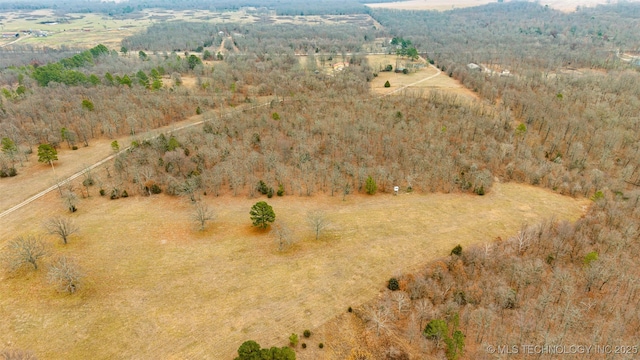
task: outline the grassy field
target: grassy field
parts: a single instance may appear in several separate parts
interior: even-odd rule
[[[427,66],[416,71],[412,71],[407,74],[391,72],[380,72],[379,69],[384,69],[386,65],[392,65],[395,70],[397,57],[394,55],[367,55],[367,60],[374,70],[378,72],[378,76],[371,81],[371,88],[373,93],[382,95],[394,92],[399,95],[404,91],[411,92],[418,95],[427,96],[431,90],[444,91],[455,94],[467,99],[478,99],[477,95],[463,86],[456,80],[443,73],[438,74],[438,70],[431,66]],[[400,59],[398,64],[405,67],[408,61]],[[387,80],[392,85],[388,88],[383,87]],[[421,59],[418,63],[427,63]],[[405,90],[397,91],[404,88]]]
[[[82,47],[92,47],[98,44],[103,44],[110,48],[119,50],[122,39],[135,33],[144,30],[154,23],[168,21],[185,21],[208,22],[217,24],[232,23],[301,24],[307,25],[348,23],[368,28],[377,24],[369,15],[299,16],[277,16],[273,14],[260,15],[247,13],[243,11],[225,12],[213,12],[204,10],[192,11],[154,10],[144,10],[137,18],[125,19],[118,19],[99,14],[67,14],[64,22],[50,10],[24,11],[18,11],[3,13],[4,19],[0,20],[4,33],[20,32],[26,30],[47,32],[48,36],[44,37],[28,36],[21,34],[23,38],[18,41],[19,44],[29,44],[39,46],[59,47],[63,45]],[[0,45],[7,44],[16,38],[1,38]]]
[[[264,345],[285,345],[290,333],[318,327],[347,308],[368,301],[380,291],[389,277],[414,268],[432,258],[445,255],[454,245],[488,241],[515,233],[523,223],[534,223],[551,215],[559,219],[575,220],[588,207],[587,203],[533,187],[515,184],[496,184],[491,193],[483,197],[458,194],[414,194],[363,196],[351,195],[344,202],[340,197],[316,196],[311,198],[288,196],[268,200],[277,214],[277,220],[288,223],[299,242],[287,252],[279,253],[270,234],[251,228],[248,212],[255,199],[225,197],[204,199],[215,211],[218,218],[203,232],[196,231],[190,217],[192,205],[182,199],[161,195],[143,198],[137,197],[112,201],[96,196],[80,201],[78,213],[66,215],[55,192],[2,219],[1,246],[17,234],[40,233],[39,223],[56,214],[73,217],[81,230],[65,247],[52,238],[47,238],[55,253],[75,257],[87,275],[85,288],[73,296],[58,294],[45,280],[45,269],[13,276],[0,275],[0,331],[3,335],[3,346],[30,349],[41,359],[184,358],[231,358],[242,341],[253,339]],[[305,222],[305,212],[316,209],[325,210],[333,224],[321,241],[315,241]]]
[[[374,8],[384,8],[402,10],[435,10],[444,11],[459,8],[479,6],[494,2],[496,0],[410,0],[403,1],[383,3],[365,4],[369,7]],[[575,11],[578,6],[593,6],[611,3],[611,0],[548,0],[541,3],[552,8],[567,12]]]
[[[148,16],[140,19],[135,19],[118,20],[98,14],[67,14],[68,22],[59,22],[59,18],[49,10],[40,10],[29,12],[9,12],[2,15],[6,18],[2,21],[3,33],[18,32],[25,30],[48,32],[48,37],[31,37],[23,39],[18,43],[55,47],[63,45],[83,47],[92,47],[101,43],[111,48],[119,49],[121,39],[136,32],[145,29],[152,23]],[[8,41],[3,38],[3,43]],[[42,22],[49,22],[47,25]]]
[[[382,8],[402,10],[438,10],[443,11],[458,8],[478,6],[494,2],[496,0],[420,0],[409,0],[407,1],[403,1],[383,3],[366,4],[366,6],[373,8]]]

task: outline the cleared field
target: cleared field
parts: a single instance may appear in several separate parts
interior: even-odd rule
[[[384,8],[402,10],[438,10],[443,11],[458,8],[478,6],[494,2],[494,0],[410,0],[408,1],[403,1],[383,3],[364,4],[367,6],[373,8]]]
[[[458,8],[479,6],[495,2],[495,0],[409,0],[403,1],[383,3],[366,4],[366,6],[373,8],[383,8],[403,10],[436,10],[443,11]],[[575,11],[578,6],[585,6],[592,7],[598,5],[611,3],[611,0],[547,0],[540,3],[565,12],[570,12]],[[629,2],[636,2],[639,0],[632,0]],[[510,0],[504,1],[509,2]]]
[[[452,194],[353,195],[342,201],[341,197],[315,196],[311,198],[288,196],[268,200],[277,214],[277,220],[287,222],[300,242],[288,251],[280,254],[268,233],[251,228],[248,212],[257,199],[226,197],[203,199],[216,211],[217,219],[203,232],[195,231],[190,218],[192,205],[182,199],[164,196],[110,200],[95,195],[80,202],[77,213],[65,215],[55,192],[3,219],[1,246],[17,234],[40,233],[39,223],[56,214],[73,217],[81,230],[66,247],[49,237],[54,252],[76,258],[87,274],[85,289],[73,296],[57,294],[45,281],[45,269],[10,277],[0,272],[0,330],[4,346],[33,350],[40,359],[110,359],[114,358],[213,359],[231,358],[239,345],[249,338],[265,345],[286,345],[288,334],[308,328],[313,330],[346,309],[369,300],[381,290],[389,277],[414,268],[435,257],[446,255],[453,246],[485,241],[514,234],[523,223],[534,223],[553,214],[558,219],[576,220],[585,210],[589,202],[565,197],[530,186],[498,183],[487,196]],[[315,241],[305,223],[305,212],[316,209],[325,210],[334,225],[320,241]]]
[[[119,48],[120,42],[123,38],[148,27],[152,22],[148,17],[137,19],[130,19],[118,20],[99,14],[67,14],[66,21],[62,21],[49,10],[40,10],[31,12],[9,12],[2,15],[6,18],[2,21],[3,32],[8,33],[14,32],[31,31],[35,33],[46,33],[48,36],[32,36],[21,41],[22,44],[27,44],[58,47],[62,45],[84,47],[92,47],[101,43],[111,48]]]
[[[387,65],[392,65],[395,70],[397,57],[394,55],[368,55],[367,60],[374,70],[378,72],[378,76],[371,81],[371,88],[374,93],[382,95],[392,93],[399,95],[404,92],[409,92],[419,96],[427,96],[430,91],[435,90],[453,93],[467,99],[478,99],[477,95],[466,88],[456,80],[443,73],[439,73],[437,69],[431,66],[426,66],[418,70],[412,71],[407,74],[400,73],[379,71]],[[399,64],[404,67],[407,60],[400,60]],[[383,87],[387,80],[390,84],[389,88]],[[422,58],[418,63],[427,64]]]

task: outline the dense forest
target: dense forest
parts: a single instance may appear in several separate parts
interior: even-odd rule
[[[0,165],[3,174],[20,173],[19,163],[32,158],[39,144],[67,147],[87,146],[96,139],[138,134],[203,112],[203,125],[177,134],[135,140],[108,165],[110,176],[94,178],[102,194],[144,196],[162,192],[196,201],[205,196],[259,197],[264,187],[273,195],[309,197],[320,194],[345,197],[353,193],[367,193],[366,182],[371,177],[383,194],[399,184],[404,192],[465,192],[482,197],[496,181],[526,183],[565,195],[592,199],[592,206],[576,224],[551,219],[541,224],[531,224],[507,239],[486,239],[486,245],[453,249],[450,256],[428,263],[421,272],[395,275],[379,298],[353,307],[351,315],[363,323],[362,348],[345,348],[340,356],[353,359],[494,358],[486,349],[490,345],[545,344],[600,344],[636,346],[636,353],[626,352],[615,358],[636,359],[640,325],[638,271],[633,265],[640,238],[640,74],[636,65],[619,56],[640,47],[640,4],[622,3],[562,13],[537,3],[510,2],[442,12],[369,10],[356,1],[323,2],[308,8],[301,2],[259,2],[283,15],[320,14],[369,14],[383,29],[356,25],[216,24],[185,22],[159,23],[122,41],[123,49],[108,48],[44,50],[20,47],[0,51],[1,72],[0,133],[4,145]],[[405,91],[383,98],[370,92],[369,84],[379,73],[368,63],[362,47],[396,36],[406,38],[440,70],[474,92],[479,100],[469,102],[447,92]],[[119,15],[153,7],[172,9],[233,9],[253,3],[155,0],[146,2],[104,3],[69,2],[58,10],[97,11]],[[320,71],[339,60],[351,64],[340,72]],[[0,3],[3,9],[32,8],[33,2]],[[300,54],[317,61],[300,61]],[[189,87],[183,78],[195,79]]]
[[[227,52],[237,48],[240,52],[248,55],[269,53],[276,54],[290,53],[313,54],[320,52],[339,54],[345,52],[349,53],[361,51],[364,44],[375,39],[377,32],[372,28],[364,28],[355,24],[311,25],[276,24],[218,24],[213,26],[205,23],[179,22],[162,23],[151,26],[146,32],[126,38],[123,42],[123,46],[133,50],[166,51],[167,48],[178,51],[195,51],[209,48],[215,53],[222,43]]]
[[[525,227],[513,237],[466,249],[454,248],[450,256],[431,263],[423,271],[391,278],[381,299],[353,310],[366,327],[364,341],[370,346],[366,351],[344,350],[343,357],[412,358],[409,354],[428,354],[449,359],[486,359],[495,357],[496,346],[505,346],[500,354],[518,358],[532,356],[522,344],[538,344],[549,347],[546,353],[534,352],[535,356],[554,358],[548,350],[559,344],[593,345],[610,344],[615,339],[625,345],[617,350],[615,357],[630,359],[637,357],[639,325],[638,312],[633,308],[638,296],[637,273],[629,253],[638,246],[640,199],[639,117],[634,112],[638,105],[637,69],[616,57],[616,49],[636,49],[638,42],[636,29],[638,5],[630,4],[584,9],[567,15],[533,3],[513,3],[441,13],[378,11],[373,15],[380,23],[402,35],[413,35],[415,43],[436,59],[439,67],[497,106],[499,116],[509,116],[513,122],[513,162],[507,165],[501,177],[547,187],[565,194],[591,197],[595,204],[584,218],[573,224],[551,220],[542,224]],[[612,352],[592,348],[588,358],[611,358]],[[495,72],[478,72],[465,65],[471,62],[482,64]],[[555,166],[564,170],[560,177],[553,176]],[[511,69],[509,76],[498,76],[502,69]],[[417,30],[429,26],[427,35]]]

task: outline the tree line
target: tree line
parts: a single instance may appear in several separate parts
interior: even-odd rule
[[[237,47],[239,51],[246,54],[257,53],[272,53],[293,52],[306,54],[320,52],[324,53],[357,52],[361,51],[363,44],[376,38],[376,30],[369,28],[363,28],[355,24],[305,25],[281,24],[244,24],[222,23],[214,24],[195,22],[178,21],[155,24],[149,27],[145,32],[128,37],[123,40],[123,45],[129,49],[159,51],[173,50],[178,51],[201,51],[207,48],[215,52],[227,37],[232,36],[233,45]]]

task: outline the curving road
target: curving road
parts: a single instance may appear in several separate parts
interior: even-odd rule
[[[379,97],[384,97],[398,92],[406,89],[412,86],[414,86],[425,81],[432,79],[438,76],[442,73],[440,69],[439,69],[435,66],[431,64],[429,64],[429,66],[437,70],[437,73],[415,82],[401,87],[388,93],[382,95]]]

